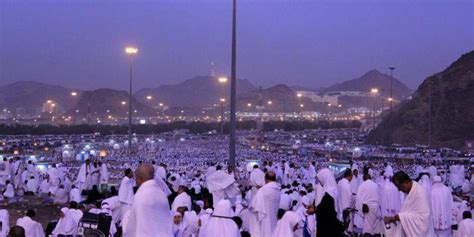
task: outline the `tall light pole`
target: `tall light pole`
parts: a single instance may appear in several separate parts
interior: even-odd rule
[[[71,95],[73,99],[73,108],[75,107],[77,102],[76,103],[76,99],[78,95],[78,93],[74,91],[73,92],[72,90]],[[76,115],[74,114],[72,115],[73,119],[73,125],[76,125]]]
[[[375,129],[376,125],[375,116],[376,118],[376,96],[378,92],[378,89],[377,88],[373,88],[372,87],[371,92],[373,95],[373,129]]]
[[[225,98],[220,98],[221,115],[220,122],[220,133],[223,134],[224,134],[224,119],[225,115],[224,110],[225,100],[226,102]]]
[[[133,57],[138,51],[138,49],[134,47],[126,47],[125,50],[129,57],[129,110],[128,137],[128,146],[129,154],[131,154],[132,140],[132,75],[133,69],[132,65]]]
[[[395,69],[395,67],[389,67],[390,73],[390,96],[389,100],[390,104],[390,109],[389,114],[393,113],[392,112],[393,95],[393,72]]]
[[[219,76],[218,81],[221,86],[221,90],[222,96],[220,99],[221,105],[221,112],[220,127],[220,131],[221,135],[224,134],[224,121],[225,123],[224,116],[224,109],[225,97],[224,99],[225,94],[224,91],[225,85],[228,81],[228,78],[226,77],[220,77]]]
[[[235,159],[236,153],[235,149],[236,143],[236,1],[238,0],[233,0],[232,23],[232,38],[231,61],[231,82],[230,105],[230,119],[229,142],[229,161],[228,163],[229,169],[233,171],[235,167]]]

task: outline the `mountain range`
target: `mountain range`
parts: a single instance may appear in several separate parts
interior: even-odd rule
[[[429,77],[421,84],[413,95],[411,100],[405,102],[396,107],[392,114],[387,115],[378,127],[369,134],[369,141],[373,143],[393,143],[408,145],[422,144],[437,147],[442,146],[456,148],[460,148],[464,146],[464,142],[468,140],[474,140],[474,50],[463,55],[443,71]]]
[[[32,81],[21,81],[0,87],[0,109],[7,109],[14,113],[34,115],[39,114],[44,103],[48,100],[54,101],[58,111],[69,115],[77,110],[81,116],[90,108],[92,112],[100,114],[108,110],[111,115],[115,116],[123,114],[123,106],[120,101],[128,101],[128,92],[110,89],[100,89],[92,91],[82,91],[55,85],[50,85]],[[153,115],[157,108],[164,105],[169,109],[178,108],[185,108],[198,111],[202,108],[208,107],[219,102],[222,97],[229,98],[230,82],[220,84],[217,78],[206,76],[198,76],[173,85],[162,85],[156,88],[147,88],[139,90],[134,94],[134,104],[140,114],[144,112],[143,116]],[[303,90],[308,90],[316,93],[343,90],[353,90],[365,91],[374,86],[381,87],[387,87],[390,77],[375,70],[371,70],[359,78],[334,85],[325,89],[315,87],[289,86],[281,84],[262,89],[262,98],[265,102],[272,101],[272,105],[264,104],[266,111],[284,111],[317,110],[322,112],[325,108],[319,103],[314,103],[308,98],[297,98],[296,91]],[[237,86],[238,110],[253,110],[259,102],[259,88],[246,79],[238,79]],[[394,94],[401,97],[409,94],[409,89],[398,80],[394,79]],[[77,92],[77,96],[71,96],[72,91]]]
[[[21,81],[0,87],[0,108],[12,111],[12,113],[25,114],[31,115],[40,113],[43,105],[48,100],[54,101],[60,111],[64,111],[72,107],[75,102],[75,98],[71,94],[72,91],[79,91],[77,90],[71,89],[56,85],[51,85],[34,81]]]
[[[206,76],[198,76],[174,85],[164,85],[154,88],[141,89],[134,94],[135,98],[140,102],[152,105],[154,107],[158,107],[160,102],[171,107],[202,107],[217,103],[218,103],[221,97],[229,98],[230,82],[220,84],[217,78]],[[247,80],[242,79],[238,79],[237,84],[237,94],[245,93],[257,89],[254,85]]]

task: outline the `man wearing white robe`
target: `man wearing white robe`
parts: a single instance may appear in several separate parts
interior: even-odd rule
[[[367,234],[374,235],[381,234],[382,230],[382,225],[380,213],[380,207],[379,186],[373,181],[371,179],[370,175],[364,173],[364,178],[365,180],[359,187],[356,198],[356,208],[358,211],[356,218],[363,218],[362,225],[357,227],[362,228],[363,234]]]
[[[348,226],[347,227],[348,231],[352,231],[353,229],[353,222],[354,216],[350,210],[354,208],[355,200],[355,195],[353,195],[350,183],[353,177],[352,172],[349,168],[344,172],[344,176],[338,183],[338,190],[340,195],[341,205],[341,209],[343,212],[343,223]]]
[[[13,180],[13,184],[15,188],[19,188],[21,184],[21,175],[23,171],[23,161],[22,163],[19,157],[16,157],[16,158],[13,164],[13,177],[12,175]]]
[[[348,169],[344,174],[344,176],[338,183],[338,188],[340,196],[341,202],[341,210],[345,210],[349,208],[353,208],[353,195],[350,183],[352,179],[353,176],[351,170]]]
[[[474,221],[472,218],[472,213],[468,211],[465,211],[463,214],[463,220],[459,222],[458,226],[458,230],[456,234],[456,237],[470,237],[474,236]]]
[[[77,181],[76,181],[80,190],[87,190],[91,188],[91,178],[92,166],[89,159],[87,159],[84,164],[82,164],[79,170],[78,176],[77,177]]]
[[[451,236],[451,229],[453,201],[453,197],[449,188],[443,184],[440,176],[435,176],[433,179],[434,184],[431,190],[431,202],[432,214],[433,226],[435,230],[435,237],[447,237]]]
[[[109,180],[109,172],[106,164],[101,162],[98,162],[98,163],[100,170],[99,175],[100,173],[100,184],[108,184]]]
[[[126,169],[125,171],[125,175],[122,180],[119,189],[118,194],[120,205],[120,214],[118,220],[120,222],[127,211],[128,211],[132,204],[134,195],[133,192],[133,188],[135,181],[131,178],[133,178],[133,173],[131,169]]]
[[[400,211],[398,214],[392,217],[384,217],[385,224],[390,226],[389,230],[386,228],[386,236],[389,237],[396,236],[405,237],[430,237],[434,236],[434,232],[431,217],[430,199],[428,199],[428,195],[423,187],[416,182],[411,180],[409,176],[401,170],[394,175],[392,180],[396,187],[407,195]]]
[[[251,197],[252,199],[255,195],[258,189],[264,185],[265,185],[265,173],[260,169],[259,169],[258,165],[254,165],[252,172],[250,174],[249,182],[249,186],[251,186]]]
[[[36,214],[34,210],[28,210],[25,216],[18,219],[16,223],[17,226],[20,226],[24,228],[25,232],[25,236],[30,237],[44,237],[45,235],[44,231],[40,223],[36,221],[33,220]]]
[[[63,185],[61,184],[56,190],[56,192],[54,194],[54,203],[57,204],[64,204],[68,203],[69,198],[69,194],[65,189]]]
[[[266,184],[259,188],[255,195],[252,199],[249,209],[253,215],[252,214],[252,219],[253,219],[250,223],[250,234],[253,236],[270,237],[277,224],[277,215],[280,202],[280,185],[274,181],[276,181],[276,176],[274,172],[270,171],[265,176],[265,180]]]
[[[389,216],[395,216],[400,210],[402,203],[401,204],[400,192],[396,187],[391,180],[393,173],[391,174],[388,172],[384,172],[385,180],[384,179],[380,192],[381,190],[380,204],[381,202],[381,211],[382,217]]]
[[[211,215],[206,223],[202,224],[198,237],[240,237],[241,235],[239,229],[237,225],[231,218],[233,217],[232,210],[232,206],[229,200],[224,199],[219,201],[219,202],[215,204],[215,212]]]
[[[234,177],[228,174],[223,171],[221,166],[216,166],[216,171],[211,174],[210,176],[206,177],[206,184],[209,191],[213,197],[213,204],[215,205],[221,200],[225,198],[232,198],[237,196],[240,192],[238,185]]]
[[[353,194],[356,194],[358,190],[359,187],[363,181],[361,175],[359,173],[358,167],[355,165],[354,164],[352,169],[353,177],[351,181],[351,189]]]
[[[31,192],[32,194],[36,194],[38,190],[39,186],[38,182],[35,178],[34,176],[31,176],[26,185],[26,190],[27,192]]]
[[[82,197],[79,189],[74,185],[73,186],[72,184],[71,189],[69,193],[69,201],[74,201],[78,203],[80,203],[82,201]]]
[[[168,237],[172,237],[172,217],[167,198],[154,179],[154,169],[152,165],[148,164],[145,164],[138,167],[135,174],[137,184],[139,187],[137,191],[130,211],[126,217],[125,217],[123,225],[124,237],[155,237],[159,236]]]
[[[56,237],[59,235],[69,235],[73,236],[77,234],[77,229],[78,224],[75,220],[71,214],[69,209],[65,207],[60,209],[60,218],[57,223],[55,228],[52,233],[53,236]]]

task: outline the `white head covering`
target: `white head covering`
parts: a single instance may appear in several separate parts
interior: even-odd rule
[[[336,200],[337,196],[337,184],[334,176],[332,171],[326,167],[318,172],[317,176],[320,182],[323,187],[323,196],[325,191],[327,193],[330,195]]]
[[[441,183],[442,181],[441,177],[439,176],[434,176],[433,181],[435,183]]]
[[[65,208],[61,208],[61,212],[65,215],[61,218],[60,218],[55,228],[52,233],[55,236],[60,234],[65,235],[72,235],[76,234],[77,230],[77,223],[75,222],[73,217],[71,216],[70,211],[68,208],[64,207]]]
[[[277,222],[277,226],[273,232],[272,237],[294,237],[294,228],[301,220],[301,219],[295,212],[291,211],[286,211],[282,218],[282,219]]]

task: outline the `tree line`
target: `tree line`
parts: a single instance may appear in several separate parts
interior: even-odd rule
[[[85,124],[77,125],[56,125],[46,124],[34,125],[16,124],[12,125],[0,124],[0,135],[56,135],[65,134],[67,135],[100,133],[101,135],[124,134],[128,133],[128,125],[89,125]],[[212,131],[220,131],[220,123],[193,122],[179,121],[170,123],[156,124],[133,125],[132,129],[133,133],[140,134],[155,134],[174,131],[175,130],[185,129],[194,134],[205,133]],[[282,130],[287,131],[299,131],[307,129],[321,129],[344,128],[359,128],[362,124],[358,121],[340,121],[332,122],[323,120],[321,121],[269,121],[263,123],[263,130],[266,131]],[[251,130],[257,128],[257,121],[242,121],[237,123],[237,130]],[[224,132],[228,134],[229,128],[229,122],[224,125]]]

